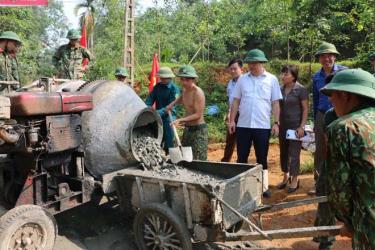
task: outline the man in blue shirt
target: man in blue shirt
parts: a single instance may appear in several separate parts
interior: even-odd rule
[[[173,131],[170,125],[171,121],[165,108],[171,103],[179,96],[180,92],[179,88],[174,84],[173,80],[172,80],[175,76],[170,68],[166,67],[161,67],[157,74],[161,81],[155,85],[152,91],[147,98],[145,102],[147,106],[151,107],[156,102],[156,109],[162,119],[163,123],[163,134],[162,143],[164,143],[164,149],[167,155],[169,148],[173,147],[173,143],[174,137]],[[172,109],[172,114],[174,117],[176,113],[175,109]]]
[[[315,140],[316,146],[316,151],[314,157],[314,166],[315,170],[314,175],[316,181],[320,171],[320,167],[324,159],[325,152],[324,143],[324,132],[323,128],[324,122],[324,116],[325,112],[329,110],[332,106],[327,96],[318,91],[326,85],[325,80],[327,76],[337,71],[342,70],[347,68],[347,67],[335,64],[336,56],[340,54],[336,49],[335,45],[326,42],[322,42],[314,56],[317,56],[322,67],[320,70],[313,75],[313,101],[314,123]]]
[[[327,111],[333,107],[327,96],[318,91],[327,84],[326,78],[336,72],[348,68],[343,66],[335,64],[336,58],[339,54],[339,53],[336,49],[335,45],[329,43],[323,42],[318,48],[317,52],[315,54],[318,58],[322,68],[313,75],[313,107],[315,140],[316,150],[314,156],[314,178],[316,182],[316,189],[309,192],[309,194],[315,194],[315,190],[317,190],[317,195],[319,196],[326,195],[324,188],[319,185],[323,185],[323,181],[318,181],[318,178],[325,178],[319,176],[325,159],[326,150],[324,122],[324,116]],[[326,226],[334,224],[335,220],[330,215],[327,205],[323,205],[318,208],[315,222],[316,226]],[[335,239],[334,237],[318,237],[313,240],[320,243],[319,250],[330,250]]]

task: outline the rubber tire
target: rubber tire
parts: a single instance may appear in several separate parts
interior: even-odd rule
[[[35,223],[43,228],[47,235],[45,245],[42,249],[47,250],[52,250],[54,246],[57,233],[57,225],[55,220],[53,216],[47,211],[41,207],[33,205],[23,205],[12,209],[0,217],[0,249],[7,249],[6,245],[9,238],[16,230],[22,226],[27,223]]]
[[[184,222],[168,207],[164,205],[157,203],[150,203],[140,208],[135,217],[133,227],[134,232],[135,236],[135,239],[138,249],[143,250],[148,250],[143,239],[143,221],[145,216],[149,213],[155,213],[168,220],[170,224],[174,227],[175,231],[179,238],[182,244],[184,250],[192,250],[191,236]]]

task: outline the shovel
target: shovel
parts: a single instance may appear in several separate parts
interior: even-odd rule
[[[169,153],[172,163],[176,164],[182,161],[184,161],[191,162],[193,159],[192,148],[190,147],[182,147],[177,131],[173,123],[173,118],[170,112],[168,112],[169,117],[172,124],[172,128],[178,145],[178,147],[173,148],[169,148]]]

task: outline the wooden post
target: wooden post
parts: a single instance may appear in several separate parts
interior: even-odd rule
[[[134,41],[134,30],[135,26],[134,22],[135,14],[135,7],[134,0],[126,0],[125,3],[125,12],[124,17],[125,15],[124,36],[124,61],[123,63],[125,68],[127,68],[129,72],[129,78],[128,76],[127,81],[133,88],[134,82],[135,65],[134,62],[134,50],[135,46]]]

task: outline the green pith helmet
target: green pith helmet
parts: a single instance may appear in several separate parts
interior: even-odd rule
[[[172,70],[168,67],[161,67],[157,73],[157,76],[161,78],[174,78],[175,76]]]
[[[180,67],[177,74],[178,77],[191,78],[198,78],[198,76],[194,68],[190,65],[184,65]]]
[[[70,29],[67,34],[67,35],[66,39],[67,38],[70,40],[75,39],[73,40],[77,39],[80,39],[81,37],[81,36],[80,32],[76,29]]]
[[[333,44],[326,42],[322,42],[320,46],[318,48],[316,54],[315,52],[315,56],[318,56],[322,54],[331,54],[340,55],[340,54],[337,50],[334,44]]]
[[[117,76],[128,77],[129,75],[127,70],[123,67],[119,67],[117,68],[116,68],[115,72],[115,76]]]
[[[371,99],[375,99],[375,77],[368,72],[361,69],[347,69],[337,73],[333,78],[330,83],[320,90],[324,94],[330,96],[333,90],[348,92],[371,98]]]
[[[22,42],[18,35],[14,32],[10,31],[5,31],[0,34],[0,40],[2,39],[6,39],[16,41],[20,43],[21,45],[22,43]]]
[[[375,59],[375,52],[373,53],[368,57],[369,61],[374,61]]]
[[[255,49],[248,51],[246,58],[244,60],[245,63],[258,62],[268,62],[268,61],[263,51],[258,49]]]

